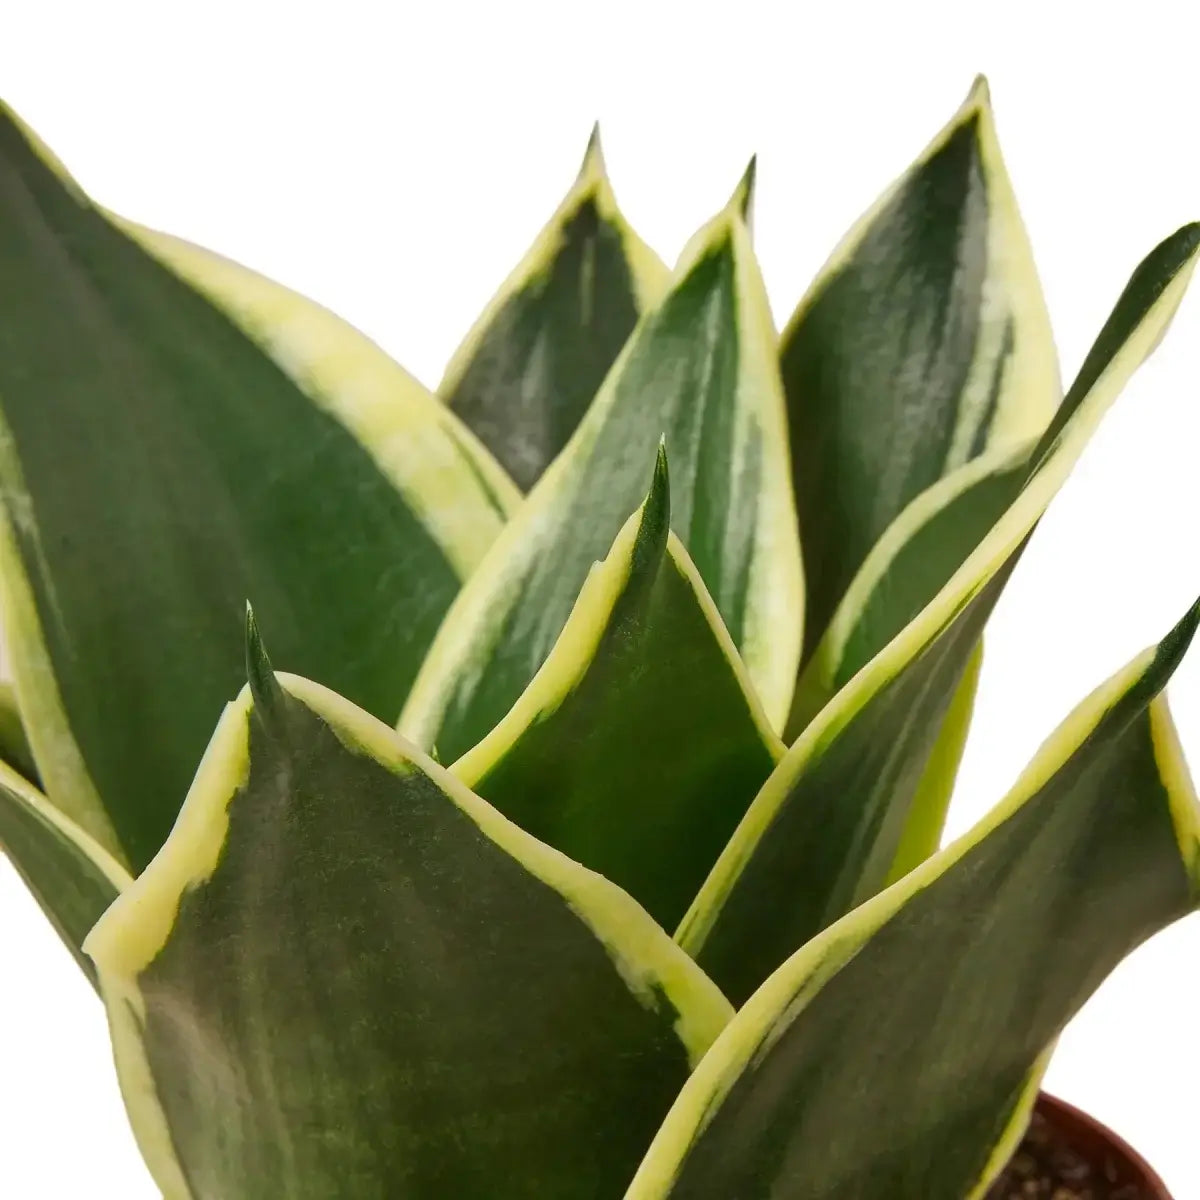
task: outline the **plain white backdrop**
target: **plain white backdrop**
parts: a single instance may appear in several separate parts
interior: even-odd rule
[[[957,107],[977,70],[989,73],[1003,144],[1037,255],[1068,379],[1140,256],[1185,220],[1200,218],[1200,79],[1191,32],[1177,27],[1175,3],[1100,8],[1072,3],[938,4],[592,3],[272,4],[218,0],[200,4],[3,0],[0,93],[39,131],[96,199],[126,215],[216,248],[322,301],[361,327],[431,387],[460,336],[570,185],[593,119],[601,119],[607,160],[622,207],[638,229],[668,260],[729,193],[753,150],[759,153],[756,239],[778,324],[782,323],[839,235]],[[992,620],[978,709],[950,822],[958,833],[997,800],[1038,745],[1079,698],[1171,625],[1200,589],[1200,298],[1192,294],[1162,349],[1127,390],[1045,520]],[[0,861],[0,1192],[16,1200],[155,1197],[124,1121],[99,1004],[6,863]],[[1063,1037],[1048,1086],[1116,1127],[1149,1157],[1181,1200],[1199,1198],[1200,917],[1160,935],[1119,969]],[[1171,694],[1186,751],[1200,769],[1200,648],[1179,673]]]

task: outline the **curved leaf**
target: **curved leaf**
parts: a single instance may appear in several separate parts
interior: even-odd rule
[[[0,846],[64,942],[94,985],[96,981],[93,965],[80,950],[85,937],[120,892],[132,884],[132,878],[112,856],[50,804],[40,792],[5,763],[0,763]]]
[[[1183,294],[1200,246],[1200,226],[1187,226],[1160,245],[1136,270],[1056,417],[1029,458],[1029,477],[1008,510],[929,604],[858,671],[796,741],[752,805],[676,934],[736,1003],[745,999],[779,964],[828,925],[870,897],[892,876],[919,789],[949,706],[990,613],[1028,537],[1115,395],[1161,338]]]
[[[244,596],[253,595],[286,663],[324,679],[377,715],[394,721],[445,609],[504,519],[496,466],[489,480],[452,415],[353,331],[307,302],[199,250],[141,233],[218,300],[218,307],[114,226],[80,191],[53,157],[5,110],[0,110],[0,571],[4,632],[28,735],[50,800],[124,862],[140,869],[165,838],[220,707],[242,677],[236,647]],[[250,337],[228,315],[248,316]]]
[[[523,490],[531,487],[574,432],[640,315],[660,298],[669,277],[667,269],[630,227],[619,210],[605,171],[597,129],[593,132],[578,179],[546,227],[494,297],[453,357],[438,392],[493,452]]]
[[[1195,608],[1161,646],[1141,656],[1086,700],[1047,742],[1002,805],[965,837],[829,929],[787,961],[745,1005],[687,1083],[628,1192],[625,1200],[711,1200],[768,1195],[777,1200],[978,1199],[1017,1145],[1050,1047],[1065,1024],[1115,965],[1147,937],[1197,906],[1200,811],[1161,691],[1192,637],[1200,610]]]
[[[732,642],[680,541],[670,532],[670,488],[665,450],[660,452],[650,496],[623,528],[606,559],[592,570],[553,650],[517,703],[491,734],[451,767],[451,772],[525,830],[625,888],[667,929],[677,924],[747,808],[784,751],[751,692]]]
[[[468,578],[521,500],[520,493],[495,458],[437,398],[369,338],[325,307],[230,259],[185,240],[109,214],[109,218],[153,256],[217,305],[301,388],[311,401],[354,435],[444,551],[460,577]]]
[[[986,85],[981,78],[960,110],[912,166],[849,232],[803,299],[782,337],[781,368],[787,396],[794,476],[808,590],[805,657],[820,640],[835,608],[870,549],[911,500],[944,475],[993,447],[1035,436],[1046,426],[1060,395],[1056,357],[1046,311],[1026,235],[998,145]]]
[[[691,556],[736,645],[773,724],[782,721],[794,686],[802,603],[802,582],[773,335],[765,296],[741,211],[743,188],[728,207],[692,240],[665,300],[643,318],[567,447],[534,488],[448,614],[401,718],[400,729],[420,744],[437,746],[446,758],[456,758],[482,739],[509,709],[551,652],[593,561],[606,554],[622,524],[645,496],[644,464],[663,435],[672,466],[672,525]]]
[[[838,606],[819,645],[810,656],[798,684],[785,734],[793,742],[833,697],[924,609],[969,557],[1016,498],[1029,475],[1036,443],[1032,441],[986,453],[933,485],[907,506],[869,553]]]
[[[87,939],[108,1007],[121,1082],[140,1145],[167,1200],[216,1196],[358,1197],[592,1197],[619,1193],[693,1065],[732,1014],[719,992],[638,906],[618,888],[525,834],[388,728],[323,688],[292,676],[275,677],[252,637],[249,687],[223,716],[173,833],[154,861]]]

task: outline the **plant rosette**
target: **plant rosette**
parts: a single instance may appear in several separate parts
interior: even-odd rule
[[[1124,385],[1164,338],[1200,253],[1200,226],[1178,229],[1137,265],[1073,382],[1063,390],[1043,295],[981,80],[949,122],[844,237],[779,334],[769,307],[752,236],[754,164],[668,270],[619,211],[595,135],[566,198],[467,335],[433,393],[332,312],[224,258],[102,210],[16,115],[0,107],[0,633],[12,678],[0,692],[0,843],[107,1010],[121,1092],[143,1157],[166,1200],[528,1200],[980,1200],[1003,1172],[1039,1162],[1040,1116],[1018,1156],[1054,1042],[1086,999],[1136,946],[1198,907],[1200,812],[1164,690],[1200,623],[1198,607],[1079,703],[974,829],[942,846],[944,820],[970,721],[988,620],[1040,519]],[[1051,1165],[1090,1162],[1080,1122],[1051,1106]]]

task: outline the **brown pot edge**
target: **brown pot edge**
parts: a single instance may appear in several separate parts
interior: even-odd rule
[[[1077,1140],[1084,1151],[1100,1143],[1106,1144],[1111,1152],[1125,1160],[1140,1184],[1149,1191],[1154,1200],[1174,1200],[1163,1181],[1144,1158],[1118,1134],[1083,1110],[1043,1090],[1039,1095],[1037,1107],[1056,1128],[1063,1129],[1069,1139]]]

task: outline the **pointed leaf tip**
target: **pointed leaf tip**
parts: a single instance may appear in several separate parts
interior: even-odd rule
[[[254,703],[254,707],[266,724],[279,710],[282,699],[282,690],[276,677],[255,618],[251,604],[247,600],[246,609],[245,652],[247,677]]]
[[[664,481],[669,480],[669,473],[665,434],[661,433],[656,453],[656,460],[654,474],[654,484],[657,485],[660,475]]]
[[[601,137],[599,120],[593,122],[579,174],[581,180],[589,178],[596,180],[603,178],[606,173]]]
[[[967,106],[979,110],[991,108],[990,86],[986,74],[978,73],[975,77],[967,96]]]
[[[757,168],[757,154],[753,154],[750,159],[730,199],[729,208],[737,210],[748,226],[752,221]]]
[[[661,540],[664,546],[671,516],[671,500],[668,461],[664,434],[659,441],[650,489],[644,505],[641,526],[642,533],[647,534]]]
[[[1159,657],[1169,662],[1171,671],[1178,665],[1188,650],[1200,625],[1200,596],[1192,604],[1184,615],[1160,643],[1159,648]]]

